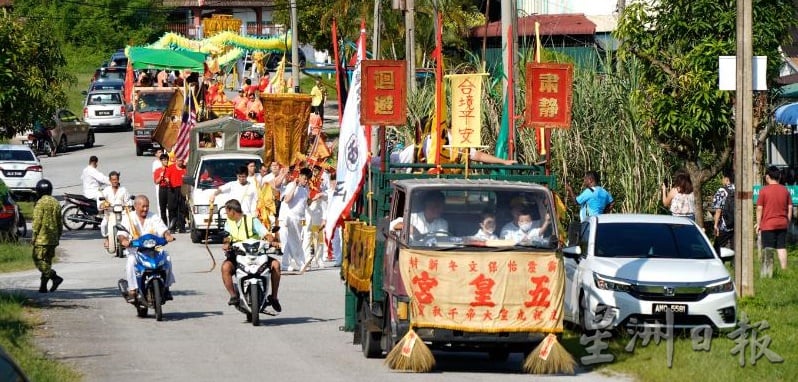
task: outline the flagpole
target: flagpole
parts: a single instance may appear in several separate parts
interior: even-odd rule
[[[435,165],[437,169],[441,164],[440,155],[441,157],[441,131],[442,115],[443,91],[442,48],[442,13],[437,10],[437,0],[436,2],[436,50],[437,54],[436,61],[436,73],[435,102],[435,124],[432,131],[434,135],[432,140],[435,152]]]
[[[343,110],[342,89],[343,85],[341,82],[341,74],[339,50],[337,32],[337,23],[335,18],[333,18],[332,27],[332,32],[333,48],[335,64],[336,80],[337,105],[338,111],[339,129],[343,116]]]
[[[509,125],[508,159],[514,159],[515,141],[515,104],[514,95],[515,91],[514,78],[514,58],[513,49],[508,49],[508,55],[507,60],[508,64],[507,77],[507,87],[508,107],[507,112],[510,114],[508,115]],[[508,28],[508,35],[513,36],[512,26],[511,24]]]

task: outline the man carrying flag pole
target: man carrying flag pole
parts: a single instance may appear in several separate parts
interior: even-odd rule
[[[348,214],[364,182],[365,167],[368,161],[368,146],[364,126],[360,125],[361,62],[364,58],[366,35],[364,22],[362,23],[358,42],[357,59],[341,123],[339,137],[336,187],[328,201],[329,205],[328,210],[329,215],[324,228],[325,232],[325,239],[329,248],[335,229]]]

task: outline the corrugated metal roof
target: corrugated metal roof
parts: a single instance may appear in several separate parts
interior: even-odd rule
[[[540,23],[540,35],[592,35],[596,33],[596,24],[591,21],[583,14],[542,14],[518,18],[517,22],[518,36],[530,36],[535,34],[534,26],[536,21]],[[488,23],[487,30],[487,37],[498,37],[502,35],[502,30],[501,21]],[[484,37],[486,33],[486,28],[482,26],[471,28],[470,33],[471,37]]]

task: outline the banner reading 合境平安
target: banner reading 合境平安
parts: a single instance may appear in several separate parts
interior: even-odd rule
[[[481,146],[481,133],[482,115],[481,111],[482,89],[482,78],[488,73],[479,73],[477,74],[459,74],[445,76],[451,80],[451,126],[449,146],[454,147],[476,147]]]
[[[526,70],[526,96],[525,127],[570,128],[571,120],[573,69],[573,64],[535,63],[527,63]]]
[[[429,327],[476,332],[561,332],[564,295],[564,273],[562,264],[554,252],[547,253],[513,252],[453,252],[401,249],[399,258],[402,280],[411,300],[412,321],[414,326]]]

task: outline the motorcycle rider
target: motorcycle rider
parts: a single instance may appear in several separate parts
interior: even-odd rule
[[[230,199],[225,204],[227,219],[224,229],[228,234],[224,239],[222,248],[225,252],[226,258],[221,267],[222,279],[224,285],[230,296],[228,305],[236,306],[241,301],[233,286],[232,276],[235,271],[236,255],[231,249],[231,243],[243,241],[249,239],[257,239],[269,241],[273,245],[280,245],[274,242],[275,238],[273,234],[267,231],[261,222],[252,216],[243,214],[240,202],[235,199]],[[272,292],[268,299],[275,312],[281,312],[281,306],[277,297],[280,279],[280,263],[274,259],[270,259],[271,277],[271,286]]]
[[[129,195],[125,187],[121,186],[119,181],[120,173],[116,171],[111,171],[108,176],[110,184],[110,187],[105,188],[101,191],[101,195],[105,200],[97,204],[99,211],[112,210],[113,206],[118,204],[125,205],[129,199]],[[107,227],[108,223],[107,218],[104,214],[100,227],[101,234],[105,239],[104,246],[108,249]]]
[[[37,120],[33,124],[32,133],[37,142],[36,147],[37,151],[39,147],[43,147],[38,144],[38,141],[42,141],[45,140],[49,141],[51,150],[55,153],[56,147],[52,139],[50,131],[42,122]]]
[[[47,285],[48,281],[53,280],[49,292],[54,292],[63,281],[62,277],[58,276],[52,268],[52,260],[55,254],[55,249],[58,245],[62,230],[60,206],[57,200],[51,196],[52,192],[52,183],[45,179],[37,181],[36,188],[37,199],[33,212],[33,226],[32,230],[33,258],[35,264],[41,273],[41,281],[39,292],[44,293],[48,292]]]
[[[93,155],[89,158],[89,163],[82,172],[81,178],[83,183],[83,195],[89,199],[98,199],[101,195],[100,190],[101,188],[110,184],[109,178],[97,169],[98,163],[98,157]]]
[[[157,213],[149,212],[149,199],[144,195],[137,195],[134,201],[135,215],[128,215],[121,223],[128,232],[120,231],[118,234],[118,239],[120,243],[124,248],[128,248],[132,240],[144,234],[151,234],[161,236],[169,242],[176,240],[175,239]],[[137,283],[135,271],[136,256],[128,256],[125,271],[128,284],[128,301],[136,300],[137,292]],[[166,282],[166,291],[164,295],[165,300],[173,300],[169,287],[175,282],[170,256],[167,256],[165,266],[168,270],[168,274]]]

